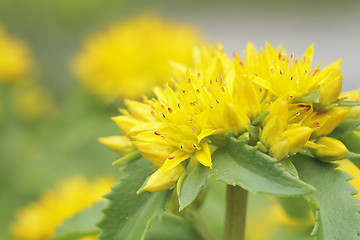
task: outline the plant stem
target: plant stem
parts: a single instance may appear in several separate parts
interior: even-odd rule
[[[226,202],[226,213],[225,220],[224,235],[223,240],[245,240],[245,226],[246,218],[247,200],[248,192],[244,189],[239,186],[235,186],[227,185]]]

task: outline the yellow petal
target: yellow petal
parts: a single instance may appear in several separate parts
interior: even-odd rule
[[[126,135],[128,135],[128,132],[136,125],[141,123],[141,122],[132,117],[126,116],[121,115],[121,116],[114,117],[110,118],[115,122],[122,132]]]
[[[168,171],[172,169],[178,165],[185,160],[189,158],[192,154],[192,153],[185,152],[181,150],[176,150],[168,156],[168,157],[161,168],[159,169],[164,172]]]
[[[156,165],[160,167],[166,160],[172,151],[171,147],[165,144],[163,144],[152,142],[147,142],[135,141],[134,144],[142,155],[145,158]]]
[[[321,136],[325,136],[331,133],[339,124],[342,120],[345,115],[349,110],[350,109],[344,108],[336,108],[332,110],[321,115],[328,117],[328,120],[326,121],[322,124],[320,122],[320,127],[316,130],[314,132],[312,136],[312,137],[316,138]]]
[[[125,99],[125,104],[129,110],[136,119],[146,121],[150,121],[155,120],[155,119],[151,113],[151,106],[148,104],[135,101],[129,99]]]
[[[203,165],[207,167],[211,167],[212,165],[211,158],[211,154],[210,149],[208,143],[204,141],[200,146],[201,150],[196,151],[194,156],[196,160],[202,164]]]
[[[172,188],[177,182],[181,175],[186,171],[182,165],[177,165],[177,166],[167,171],[162,171],[164,170],[160,168],[154,173],[153,173],[147,181],[146,185],[142,188],[142,190],[151,192],[160,191]]]
[[[106,146],[112,150],[122,155],[132,152],[135,150],[135,147],[128,137],[124,136],[108,136],[110,137],[105,137],[99,138],[99,141]]]

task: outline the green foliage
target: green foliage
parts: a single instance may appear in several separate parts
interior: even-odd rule
[[[184,180],[183,184],[180,191],[179,202],[179,206],[180,204],[179,210],[182,210],[193,202],[203,187],[205,186],[209,171],[209,168],[204,166],[200,164],[197,164],[190,172]]]
[[[325,163],[309,157],[301,155],[297,155],[292,157],[293,162],[299,174],[300,179],[314,186],[317,190],[317,191],[309,195],[307,199],[314,212],[316,223],[312,233],[318,240],[345,240],[358,240],[358,235],[360,232],[360,224],[359,201],[352,195],[356,194],[356,190],[347,181],[351,179],[351,176],[339,170],[335,169],[336,165],[331,163]]]
[[[294,98],[292,101],[293,104],[300,103],[319,103],[320,97],[320,91],[313,91],[315,92],[311,92],[299,97]]]
[[[147,240],[170,240],[168,239],[175,240],[199,240],[203,239],[202,237],[194,227],[194,225],[187,221],[179,217],[169,215],[165,215],[161,221],[154,221],[152,226],[145,238]]]
[[[278,164],[276,160],[260,152],[254,147],[247,145],[247,139],[238,140],[230,136],[226,136],[227,146],[219,149],[213,154],[213,166],[210,174],[217,179],[227,184],[234,185],[238,185],[253,193],[265,193],[280,196],[300,196],[308,194],[315,190],[313,187],[303,182],[298,178],[290,173]]]
[[[144,239],[145,235],[150,227],[154,219],[161,218],[170,196],[170,191],[164,191],[152,193],[150,192],[144,192],[138,195],[136,193],[147,177],[153,172],[151,163],[141,157],[140,159],[129,163],[122,172],[122,176],[119,182],[112,188],[112,192],[105,196],[110,200],[110,203],[106,209],[104,209],[104,216],[98,225],[102,230],[100,235],[100,239],[107,240],[123,240]]]
[[[348,135],[349,134],[356,128],[360,125],[360,120],[344,120],[337,126],[329,136],[330,137],[336,138],[338,139]]]
[[[78,213],[71,218],[66,220],[62,225],[58,227],[54,236],[51,240],[76,240],[81,237],[88,236],[92,236],[96,235],[101,231],[97,226],[96,228],[96,224],[101,218],[102,214],[101,210],[106,206],[106,202],[102,201],[93,205],[93,206],[86,209]]]
[[[288,215],[296,219],[303,221],[309,221],[311,218],[311,211],[304,197],[293,197],[289,198],[278,198],[278,200]]]
[[[352,133],[349,134],[342,138],[341,139],[341,140],[345,145],[348,149],[350,151],[356,153],[360,153],[360,136],[357,134],[352,132]]]
[[[338,104],[339,107],[353,107],[360,106],[360,101],[340,101]]]

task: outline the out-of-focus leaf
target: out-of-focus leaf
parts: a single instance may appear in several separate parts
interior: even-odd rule
[[[153,192],[144,192],[138,195],[136,193],[149,175],[153,172],[152,168],[152,164],[143,158],[129,163],[122,172],[121,180],[113,187],[111,192],[105,196],[110,202],[108,206],[104,211],[104,216],[98,225],[102,230],[100,234],[100,239],[105,240],[125,240],[144,239],[144,238],[154,219],[162,217],[170,196],[170,191]]]
[[[308,201],[314,213],[316,221],[312,234],[319,240],[326,240],[330,239],[337,240],[358,240],[358,235],[360,232],[360,225],[359,202],[353,195],[357,193],[356,189],[349,183],[347,181],[351,179],[351,175],[336,169],[336,164],[323,162],[303,155],[296,155],[291,158],[299,174],[300,179],[314,186],[318,190],[308,196]]]
[[[360,120],[344,120],[346,121],[342,121],[333,131],[329,136],[338,139],[348,135],[349,134],[356,128],[360,125]]]
[[[161,221],[154,221],[152,226],[145,238],[147,240],[170,240],[168,239],[175,240],[199,240],[203,239],[200,233],[195,229],[193,224],[187,221],[182,218],[168,215],[165,215]]]
[[[102,215],[102,209],[106,206],[106,202],[102,201],[102,202],[97,203],[90,207],[78,213],[71,218],[66,220],[62,225],[57,228],[56,233],[52,240],[76,240],[79,238],[86,236],[93,236],[97,235],[101,230],[97,227],[96,228],[96,223],[101,219]]]

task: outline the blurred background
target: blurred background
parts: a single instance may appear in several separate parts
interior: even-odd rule
[[[122,106],[122,100],[109,101],[82,84],[71,68],[74,59],[83,47],[86,40],[95,33],[104,31],[116,22],[121,22],[148,14],[158,15],[166,21],[190,25],[199,32],[199,36],[205,42],[215,44],[220,41],[229,55],[235,50],[241,54],[249,40],[259,48],[265,46],[265,40],[275,46],[283,44],[285,49],[299,55],[305,51],[308,45],[315,43],[314,66],[323,59],[323,66],[343,57],[343,90],[348,91],[360,87],[359,57],[360,53],[360,1],[287,1],[281,0],[271,1],[163,1],[95,0],[91,1],[79,0],[46,1],[40,0],[0,0],[0,23],[10,37],[22,41],[28,50],[31,61],[31,69],[21,76],[16,77],[18,82],[31,82],[30,86],[15,87],[8,83],[1,84],[2,111],[0,125],[0,239],[12,239],[8,231],[9,223],[14,222],[16,211],[30,202],[36,201],[44,190],[50,189],[61,180],[74,175],[83,175],[90,179],[105,175],[117,176],[118,170],[110,165],[118,156],[97,142],[99,137],[116,135],[120,132],[110,118],[118,114],[117,108]],[[42,97],[33,97],[34,90]]]

